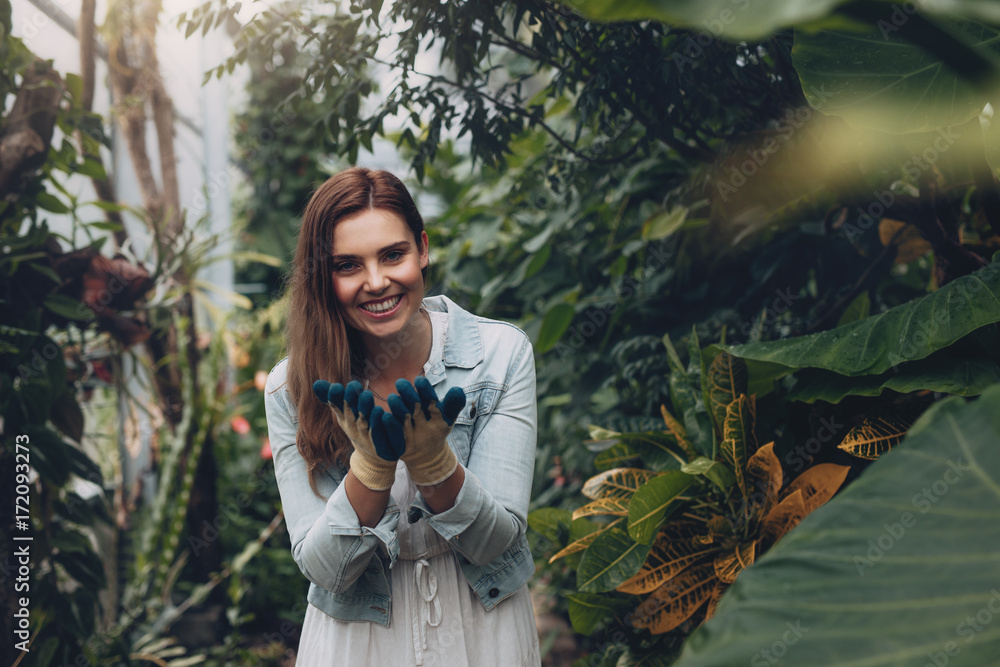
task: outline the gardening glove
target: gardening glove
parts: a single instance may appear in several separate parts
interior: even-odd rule
[[[400,457],[406,464],[414,483],[421,486],[430,486],[445,481],[456,469],[459,461],[445,440],[452,429],[455,419],[466,403],[465,392],[459,387],[454,387],[448,391],[443,400],[439,401],[435,391],[425,376],[418,376],[413,384],[403,378],[396,381],[397,394],[390,395],[387,400],[391,411],[390,420],[384,420],[385,431],[393,450],[400,453]]]
[[[394,482],[396,465],[400,452],[394,451],[385,429],[385,417],[393,420],[392,415],[385,413],[381,407],[375,405],[371,391],[362,391],[362,385],[354,380],[345,387],[339,383],[330,383],[324,380],[317,380],[312,387],[320,401],[328,404],[339,424],[354,446],[350,461],[350,468],[358,480],[369,489],[379,491],[389,490]],[[345,411],[345,402],[349,409]]]

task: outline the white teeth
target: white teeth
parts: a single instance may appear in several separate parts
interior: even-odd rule
[[[362,305],[361,307],[369,312],[380,313],[390,310],[396,306],[401,298],[401,296],[397,296],[390,300],[376,304]]]

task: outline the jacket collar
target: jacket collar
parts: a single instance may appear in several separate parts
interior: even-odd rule
[[[444,364],[449,367],[472,368],[482,362],[484,358],[483,347],[479,329],[478,320],[474,315],[463,309],[445,295],[438,295],[424,298],[423,305],[429,310],[448,313],[448,330],[444,350]]]

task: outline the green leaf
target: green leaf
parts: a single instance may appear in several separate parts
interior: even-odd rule
[[[836,404],[848,396],[877,396],[887,389],[902,393],[908,393],[923,390],[967,396],[979,395],[990,386],[1000,383],[1000,365],[988,358],[956,358],[949,354],[936,354],[923,360],[902,364],[897,368],[878,375],[852,377],[817,369],[807,369],[796,373],[796,384],[786,397],[790,400],[812,403],[818,400]]]
[[[54,294],[47,296],[42,305],[48,310],[58,315],[67,319],[79,321],[85,321],[93,319],[94,315],[93,311],[84,304],[78,300],[63,294]]]
[[[694,482],[694,476],[678,471],[668,471],[646,483],[636,491],[632,498],[629,510],[628,533],[636,541],[643,544],[650,544],[663,520],[671,514],[684,501],[680,497]]]
[[[43,479],[57,486],[65,485],[70,472],[70,454],[67,450],[71,447],[49,428],[33,428],[28,431],[30,446],[30,463]]]
[[[707,35],[735,40],[761,39],[781,28],[808,22],[823,18],[834,8],[846,0],[634,0],[627,2],[612,0],[560,0],[590,19],[602,21],[630,21],[650,19],[696,31]],[[694,46],[701,44],[692,37]]]
[[[72,391],[63,391],[53,404],[50,413],[49,417],[53,424],[65,435],[76,442],[80,442],[83,434],[84,420],[83,413]]]
[[[682,449],[671,434],[664,432],[636,432],[619,434],[620,441],[628,446],[640,457],[647,468],[658,471],[669,470],[676,470],[687,461]]]
[[[612,590],[639,571],[650,549],[650,545],[635,542],[623,528],[616,526],[602,533],[587,548],[577,569],[577,588],[582,592],[603,592]]]
[[[1000,630],[994,610],[1000,602],[1000,531],[996,531],[1000,516],[1000,385],[971,402],[955,397],[936,403],[916,422],[903,442],[867,468],[861,477],[803,520],[755,564],[744,570],[721,602],[714,617],[691,636],[676,667],[700,667],[744,664],[782,636],[796,639],[788,643],[782,663],[814,666],[944,664],[959,647],[961,664],[992,665],[1000,653]]]
[[[910,16],[901,10],[898,24],[893,22],[888,4],[884,11],[886,19],[880,19],[867,33],[832,31],[796,33],[793,61],[810,105],[826,114],[839,116],[855,127],[874,129],[895,134],[930,131],[963,123],[979,115],[989,100],[987,94],[959,72],[919,45],[906,40],[913,35],[898,28],[909,28]],[[946,24],[957,43],[988,49],[996,53],[1000,48],[1000,31],[981,24],[965,21],[960,24]]]
[[[597,470],[604,471],[620,467],[634,467],[638,461],[639,456],[629,445],[620,442],[601,452],[594,459],[594,465]]]
[[[62,285],[62,278],[54,271],[49,267],[39,263],[34,262],[30,262],[25,266],[39,273],[53,281],[57,285]]]
[[[121,224],[109,221],[96,221],[94,222],[88,223],[88,226],[97,229],[104,231],[109,231],[114,232],[121,231],[123,228]]]
[[[665,239],[681,228],[687,217],[689,211],[686,207],[680,206],[667,211],[665,210],[658,213],[646,220],[642,228],[642,238],[652,241]]]
[[[712,417],[717,429],[721,432],[722,426],[725,420],[727,406],[741,395],[747,393],[748,381],[748,369],[745,361],[726,352],[721,352],[712,360],[707,373],[707,392]]]
[[[550,309],[544,317],[535,346],[536,352],[543,353],[552,348],[559,340],[568,328],[576,311],[573,305],[566,303],[559,303]]]
[[[524,278],[526,279],[531,277],[544,267],[548,260],[551,254],[551,245],[545,245],[536,253],[532,256],[530,261],[525,270]]]
[[[838,321],[837,326],[841,326],[859,320],[866,318],[870,315],[870,298],[867,292],[862,292],[848,305]]]
[[[64,76],[64,80],[67,89],[71,96],[78,105],[82,97],[83,87],[83,83],[82,79],[79,75],[72,73],[66,73]]]
[[[690,441],[697,450],[704,455],[711,456],[714,435],[710,416],[707,412],[699,379],[700,372],[690,372],[684,368],[668,335],[664,335],[663,342],[667,348],[668,362],[671,368],[671,373],[668,381],[673,409],[672,413],[682,421]],[[700,369],[700,359],[691,361],[693,366],[696,362]]]
[[[610,616],[613,616],[632,607],[632,602],[628,599],[610,596],[606,594],[586,593],[575,593],[567,596],[569,603],[568,609],[571,623],[574,631],[588,636],[599,623]]]
[[[690,475],[702,475],[711,481],[720,489],[724,491],[730,488],[736,481],[736,477],[730,468],[718,461],[714,461],[705,457],[700,457],[681,467],[681,471]]]
[[[740,357],[779,364],[794,368],[820,368],[851,376],[880,374],[901,363],[925,358],[934,352],[948,346],[976,329],[1000,321],[1000,263],[995,262],[974,273],[959,278],[930,294],[895,307],[885,312],[827,331],[795,338],[726,347],[733,354]]]
[[[103,201],[94,201],[89,203],[103,210],[110,212],[121,212],[127,210],[127,206],[113,202]]]
[[[76,171],[82,174],[98,180],[107,180],[107,175],[101,162],[91,157],[86,157],[83,162],[76,165]]]
[[[55,213],[63,214],[69,212],[70,208],[57,198],[54,196],[46,192],[38,193],[35,200],[39,208]]]
[[[529,513],[528,518],[528,527],[552,542],[563,544],[569,531],[572,520],[572,515],[570,511],[553,508],[540,508]]]
[[[91,482],[99,486],[103,486],[103,477],[99,465],[87,455],[85,451],[77,447],[70,446],[67,450],[69,455],[70,471],[80,478]]]

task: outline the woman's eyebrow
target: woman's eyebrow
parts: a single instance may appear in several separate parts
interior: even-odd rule
[[[385,246],[379,249],[376,254],[381,254],[393,250],[407,249],[411,246],[409,241],[401,241]],[[351,260],[356,259],[360,259],[360,255],[348,254],[333,254],[332,256],[335,261]]]

